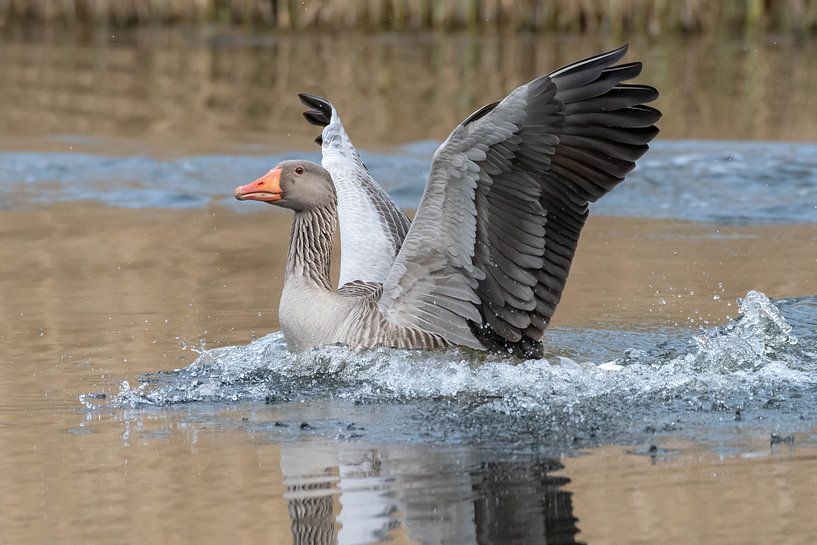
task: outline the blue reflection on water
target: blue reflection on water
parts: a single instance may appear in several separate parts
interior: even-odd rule
[[[607,215],[662,218],[727,223],[817,223],[817,144],[707,141],[673,141],[657,143],[620,187],[594,205],[594,212]],[[231,196],[235,186],[254,179],[281,160],[297,158],[320,161],[316,150],[265,156],[193,156],[170,160],[139,156],[118,157],[73,153],[0,153],[0,209],[10,209],[54,202],[91,200],[118,207],[194,208],[219,203],[244,211],[260,209],[245,203],[237,207]],[[426,141],[406,145],[386,153],[364,153],[364,158],[373,175],[404,208],[416,207],[422,193],[431,156],[439,143]]]

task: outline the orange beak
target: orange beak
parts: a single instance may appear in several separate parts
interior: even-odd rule
[[[276,168],[271,170],[265,175],[248,184],[237,187],[234,191],[235,198],[239,200],[253,200],[265,202],[274,202],[282,199],[282,191],[280,187],[281,168]]]

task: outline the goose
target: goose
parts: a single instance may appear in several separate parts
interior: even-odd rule
[[[589,205],[621,183],[658,133],[659,110],[645,105],[659,96],[652,86],[622,83],[641,74],[640,62],[617,64],[627,52],[626,46],[566,66],[518,87],[501,100],[478,109],[457,126],[433,156],[424,193],[411,223],[367,172],[330,103],[312,95],[301,95],[301,100],[316,109],[306,113],[308,120],[325,126],[318,140],[322,147],[322,166],[305,160],[285,160],[259,179],[234,189],[236,199],[262,201],[294,211],[279,313],[281,329],[289,350],[299,352],[328,344],[343,344],[356,351],[376,347],[430,349],[457,346],[478,350],[501,351],[523,358],[542,358],[544,333],[561,298]],[[329,263],[339,217],[341,233],[341,275],[338,290],[331,288]]]

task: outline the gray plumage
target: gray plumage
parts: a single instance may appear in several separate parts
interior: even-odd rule
[[[379,346],[390,346],[400,348],[439,348],[450,344],[444,337],[412,327],[402,327],[389,323],[376,306],[382,285],[357,281],[345,284],[336,292],[330,288],[329,265],[337,220],[337,208],[333,203],[296,211],[292,228],[283,291],[279,308],[280,324],[290,350],[297,352],[316,346],[339,343],[358,349]]]
[[[561,298],[581,230],[587,217],[588,206],[622,181],[655,136],[660,112],[643,104],[659,96],[653,87],[620,83],[640,74],[639,62],[612,66],[626,54],[625,47],[578,62],[522,85],[499,102],[481,108],[457,127],[435,153],[425,190],[415,218],[394,257],[387,255],[386,274],[373,279],[351,278],[337,293],[327,289],[328,273],[318,282],[307,269],[311,260],[322,267],[329,254],[301,259],[301,273],[290,272],[289,264],[281,309],[282,330],[294,349],[339,342],[357,349],[380,345],[411,348],[429,348],[454,344],[479,349],[506,350],[525,357],[541,357],[543,334]],[[330,248],[334,230],[332,205],[322,221],[306,221],[298,215],[315,215],[319,209],[296,211],[289,260],[296,259],[292,247]],[[330,122],[322,132],[325,162],[328,140],[349,141],[339,123],[328,132],[336,113],[329,104]],[[390,200],[377,211],[378,218],[395,217],[396,205]],[[342,217],[341,228],[358,229],[356,216]],[[330,174],[337,188],[336,173]]]
[[[638,62],[611,67],[627,52],[625,47],[569,66],[517,88],[502,101],[475,114],[453,132],[435,153],[428,182],[417,215],[385,284],[379,307],[392,323],[424,328],[465,346],[510,349],[521,356],[540,355],[543,334],[561,298],[580,233],[587,216],[588,205],[615,187],[631,169],[657,131],[653,124],[661,117],[658,111],[642,104],[657,99],[658,92],[650,86],[620,84],[622,80],[637,76],[642,68]]]

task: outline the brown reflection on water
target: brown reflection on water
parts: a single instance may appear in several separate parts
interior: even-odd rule
[[[552,35],[512,35],[284,34],[266,33],[255,35],[158,29],[126,33],[80,36],[55,32],[31,35],[11,30],[0,40],[0,126],[4,127],[0,142],[3,148],[95,149],[93,142],[53,139],[52,135],[86,135],[105,138],[104,153],[143,151],[171,153],[238,150],[260,152],[310,147],[316,132],[302,121],[295,93],[309,91],[327,95],[336,102],[359,147],[370,148],[426,139],[443,139],[457,123],[477,107],[503,96],[524,81],[587,55],[619,45],[626,39],[606,36]],[[814,57],[815,43],[771,36],[752,40],[704,35],[685,39],[648,40],[632,38],[630,57],[646,63],[641,81],[657,86],[663,95],[656,105],[664,111],[662,138],[692,138],[812,140],[817,131],[817,65]]]
[[[757,289],[772,298],[811,295],[817,290],[817,261],[817,232],[813,225],[735,227],[695,223],[626,218],[591,217],[588,228],[582,235],[566,289],[554,319],[554,325],[603,324],[619,330],[621,323],[702,326],[721,322],[736,315],[735,299]]]
[[[207,543],[290,543],[289,520],[283,493],[278,446],[234,448],[237,434],[216,434],[194,429],[171,419],[164,422],[113,422],[85,434],[69,433],[80,419],[79,414],[53,422],[54,415],[37,412],[17,415],[15,426],[2,432],[0,471],[0,542],[5,544],[64,543],[100,544],[117,543],[168,544]],[[170,433],[152,438],[139,435],[154,428],[164,425]],[[17,465],[9,465],[7,460],[17,460]]]
[[[782,544],[811,545],[817,535],[817,520],[813,515],[817,500],[817,459],[814,447],[797,448],[784,445],[770,447],[768,437],[742,435],[739,431],[724,440],[740,446],[746,453],[722,456],[687,444],[665,445],[678,448],[681,452],[653,457],[628,455],[629,448],[613,447],[597,449],[589,456],[569,459],[565,464],[574,494],[574,509],[581,522],[581,538],[595,545],[672,543]],[[806,435],[797,437],[796,441],[807,439]]]

